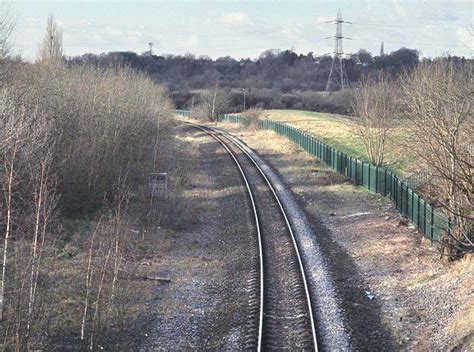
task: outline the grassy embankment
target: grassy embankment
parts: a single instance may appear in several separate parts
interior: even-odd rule
[[[355,123],[345,116],[325,113],[314,112],[295,110],[264,110],[262,115],[268,118],[286,123],[313,135],[323,142],[351,156],[367,162],[364,146],[362,142],[355,132]],[[405,133],[403,127],[397,126],[392,132],[386,148],[386,161],[385,166],[399,175],[406,175],[416,168],[416,162],[414,156],[404,142],[404,137]]]

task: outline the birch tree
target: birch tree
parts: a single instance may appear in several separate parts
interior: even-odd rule
[[[14,25],[7,3],[3,0],[0,3],[0,59],[3,59],[7,57],[9,53],[11,48],[10,39],[12,32],[14,28]]]
[[[38,58],[40,62],[60,62],[63,56],[62,29],[56,22],[52,14],[50,14],[47,21],[46,32],[39,48]]]
[[[363,142],[368,160],[372,164],[379,166],[384,163],[385,149],[387,140],[393,126],[396,109],[395,101],[397,89],[384,73],[380,72],[377,80],[365,78],[362,80],[360,85],[354,92],[352,99],[352,107],[354,119],[357,124],[356,132]]]

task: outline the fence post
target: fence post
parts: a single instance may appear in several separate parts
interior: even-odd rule
[[[418,195],[417,200],[417,227],[419,230],[420,226],[420,198]]]
[[[378,192],[378,166],[375,166],[375,190],[377,194]]]
[[[353,157],[349,156],[349,176],[352,180],[352,158]]]
[[[368,164],[368,180],[367,185],[368,183],[368,188],[370,191],[371,186],[370,188],[371,182],[371,166],[372,165]]]
[[[406,206],[405,204],[405,211],[407,216],[409,216],[408,205],[408,185],[405,184],[406,193],[405,202]]]
[[[426,228],[427,227],[426,224],[426,201],[424,201],[424,205],[423,216],[424,231],[423,231],[425,236],[429,235],[428,234],[428,232]]]
[[[431,224],[431,231],[430,235],[431,239],[431,242],[433,242],[434,226],[434,210],[432,206],[431,207],[431,218],[430,216],[431,222],[430,220]]]

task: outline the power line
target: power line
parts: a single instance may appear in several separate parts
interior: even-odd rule
[[[469,49],[467,46],[461,45],[443,44],[427,43],[407,42],[400,42],[381,40],[375,40],[371,39],[371,41],[377,42],[381,42],[382,41],[386,43],[392,44],[403,45],[412,45],[429,46],[450,47],[464,48],[468,48]],[[367,42],[367,40],[352,38],[352,40],[362,42]]]
[[[331,21],[299,24],[295,24],[286,26],[277,26],[266,29],[243,31],[239,32],[223,33],[194,34],[197,37],[234,37],[252,35],[263,35],[276,33],[291,28],[307,28],[307,27],[330,23],[336,23],[336,19]],[[345,21],[343,22],[351,25],[372,26],[388,27],[397,28],[413,28],[425,30],[447,30],[449,31],[466,30],[466,28],[458,27],[460,28],[437,27],[415,26],[410,26],[391,24],[386,24],[366,22],[351,22]],[[427,43],[401,42],[389,41],[385,41],[386,43],[404,45],[410,45],[433,46],[439,47],[462,48],[469,48],[464,45],[453,45],[449,44]],[[344,39],[353,39],[345,37]],[[362,41],[359,38],[355,40]],[[333,36],[328,38],[334,38]]]
[[[451,28],[446,27],[428,26],[422,26],[404,25],[388,24],[376,23],[366,22],[362,23],[358,22],[353,22],[351,23],[355,25],[370,26],[388,27],[399,28],[410,28],[414,29],[435,30],[443,30],[452,31],[465,30],[467,29],[463,27]]]
[[[449,47],[466,48],[466,46],[460,45],[444,44],[426,43],[407,43],[399,42],[385,41],[386,43],[402,45],[411,45],[430,46]]]
[[[193,35],[197,37],[227,37],[251,35],[266,34],[270,34],[283,31],[289,28],[305,28],[325,24],[331,23],[335,23],[335,19],[330,21],[322,22],[301,23],[297,24],[290,24],[286,26],[277,26],[266,28],[251,30],[241,31],[237,32],[217,33],[204,33],[202,34],[188,33],[189,35]],[[444,30],[451,31],[464,30],[468,30],[463,27],[452,28],[444,27],[437,27],[405,25],[388,24],[365,22],[349,22],[345,21],[345,23],[354,25],[369,26],[391,27],[394,28],[409,28],[427,30]]]
[[[302,28],[319,25],[327,23],[325,22],[319,22],[314,23],[293,24],[286,26],[279,26],[271,27],[267,29],[252,30],[237,32],[218,33],[198,34],[192,34],[198,37],[214,37],[239,36],[259,34],[270,34],[283,31],[289,28]]]

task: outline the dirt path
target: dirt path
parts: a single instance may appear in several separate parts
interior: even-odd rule
[[[218,144],[205,134],[190,127],[182,127],[177,130],[173,159],[174,170],[181,173],[184,168],[186,172],[181,198],[173,216],[180,217],[178,221],[171,222],[168,236],[164,240],[164,255],[154,264],[159,270],[159,275],[171,277],[171,284],[158,286],[151,303],[147,318],[152,329],[146,332],[143,350],[232,350],[241,349],[244,344],[248,294],[246,289],[250,271],[250,262],[246,254],[253,243],[246,197],[240,179],[230,158]],[[170,179],[179,175],[171,173]]]
[[[240,138],[257,151],[275,170],[293,191],[309,219],[325,257],[329,260],[332,273],[350,331],[353,348],[357,350],[447,350],[472,346],[472,341],[474,261],[470,258],[452,265],[440,260],[433,247],[412,228],[400,224],[400,217],[389,200],[352,185],[346,179],[331,171],[306,153],[298,149],[287,140],[271,132],[245,130],[240,125],[226,124],[219,125]]]

